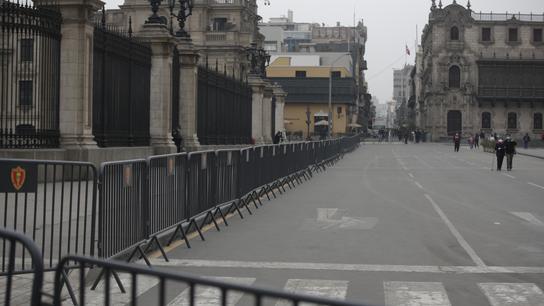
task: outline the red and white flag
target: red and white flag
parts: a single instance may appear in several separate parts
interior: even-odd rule
[[[410,55],[410,50],[406,44],[406,54],[409,55]]]

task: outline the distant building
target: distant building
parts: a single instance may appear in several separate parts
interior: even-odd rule
[[[285,127],[287,133],[300,136],[305,138],[309,136],[322,134],[329,129],[322,122],[329,120],[329,76],[332,71],[332,112],[333,134],[338,135],[344,134],[350,131],[353,113],[357,111],[356,106],[357,90],[355,80],[351,72],[351,55],[343,53],[282,53],[272,56],[271,63],[267,68],[267,78],[281,85],[283,90],[287,92],[284,111]]]
[[[540,14],[477,13],[471,10],[470,0],[465,8],[455,2],[445,7],[437,6],[433,0],[429,20],[422,34],[421,71],[419,77],[421,84],[419,95],[420,123],[424,129],[430,132],[434,141],[460,132],[465,136],[483,131],[487,133],[510,134],[518,138],[527,133],[534,138],[539,137],[543,133],[544,93],[544,16]]]

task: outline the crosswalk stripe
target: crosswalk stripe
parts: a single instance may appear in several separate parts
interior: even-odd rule
[[[398,282],[395,281],[391,282],[384,282],[385,298],[385,306],[432,306],[436,305],[445,306],[450,306],[451,304],[444,288],[442,284],[438,282]]]
[[[341,300],[345,300],[349,281],[335,280],[302,279],[289,279],[286,284],[284,290],[289,292],[329,298]],[[275,306],[283,306],[292,305],[292,303],[285,301],[279,301]],[[299,305],[310,305],[303,303]]]
[[[543,222],[532,214],[528,212],[509,212],[512,214],[516,216],[521,219],[526,221],[533,225],[542,226],[544,226],[544,222]]]
[[[197,286],[195,292],[195,304],[201,306],[214,306],[221,305],[221,293],[220,289],[213,287]],[[255,282],[256,278],[246,278],[224,277],[210,277],[210,279],[228,282],[241,285],[251,285]],[[190,301],[189,297],[190,289],[187,288],[167,305],[170,306],[181,306],[190,305]],[[243,295],[243,293],[233,291],[229,291],[227,295],[227,305],[231,306],[236,305]]]
[[[123,305],[129,303],[131,298],[132,277],[131,274],[119,273],[119,277],[127,293],[122,293],[118,287],[113,277],[111,279],[110,303],[113,305]],[[86,305],[101,305],[104,301],[104,290],[105,282],[103,279],[94,291],[92,291],[87,288],[86,293]],[[159,279],[155,277],[136,276],[137,285],[136,288],[136,296],[139,296],[154,287],[159,283]]]
[[[479,286],[493,306],[540,306],[544,305],[544,294],[541,289],[534,284],[528,283],[480,283]]]

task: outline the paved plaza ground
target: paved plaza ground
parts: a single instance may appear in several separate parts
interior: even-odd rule
[[[456,154],[452,146],[441,144],[365,144],[325,172],[317,175],[311,180],[269,202],[242,221],[236,214],[229,218],[229,225],[220,232],[211,229],[205,233],[206,241],[192,239],[192,248],[188,249],[180,243],[168,249],[169,263],[157,257],[152,260],[156,268],[218,278],[223,280],[325,296],[374,305],[535,305],[544,306],[544,160],[527,156],[515,155],[513,172],[492,171],[493,155],[464,147]],[[138,288],[139,305],[156,305],[157,279],[143,279]],[[167,301],[172,305],[188,305],[187,290],[183,285],[167,287]],[[219,305],[219,293],[212,290],[197,290],[197,295],[207,301],[203,305]],[[246,305],[253,301],[250,297],[234,293],[229,299],[229,305]],[[127,302],[127,295],[114,294],[115,305]],[[284,305],[280,302],[270,301],[264,305]]]

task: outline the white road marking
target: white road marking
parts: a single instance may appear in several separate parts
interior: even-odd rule
[[[195,295],[195,304],[201,306],[214,306],[221,305],[221,291],[219,288],[203,286],[196,286]],[[183,306],[190,305],[190,298],[189,300],[190,289],[187,288],[167,305],[170,306]],[[256,278],[245,278],[223,277],[210,277],[210,279],[245,285],[251,285],[255,282]],[[227,305],[231,306],[236,305],[243,295],[243,293],[234,291],[229,291],[227,297]]]
[[[528,184],[533,186],[544,190],[544,186],[541,186],[537,184],[530,182],[528,182]]]
[[[532,214],[528,212],[509,212],[517,217],[524,220],[528,222],[533,225],[542,226],[544,226],[544,222],[543,222],[536,217]]]
[[[515,179],[517,178],[513,176],[505,173],[502,173],[503,175],[513,179]]]
[[[123,305],[129,303],[131,298],[132,278],[131,274],[119,273],[119,277],[127,293],[122,293],[118,287],[113,277],[111,278],[110,285],[111,290],[110,297],[110,301],[111,305]],[[104,301],[104,290],[105,282],[104,278],[93,292],[88,287],[86,290],[85,305],[103,305]],[[159,279],[154,277],[137,276],[137,281],[136,296],[140,295],[154,287],[159,283]]]
[[[423,187],[419,182],[415,181],[414,182],[418,188],[419,187],[421,189],[425,189]]]
[[[478,256],[474,250],[462,236],[438,205],[435,202],[427,193],[425,196],[433,206],[435,210],[439,215],[447,226],[452,234],[454,235],[458,242],[463,248],[471,258],[476,265],[480,267],[484,267],[486,266],[482,259]]]
[[[181,268],[186,267],[211,268],[258,269],[285,270],[309,270],[332,271],[371,272],[407,272],[440,274],[444,273],[463,274],[499,274],[503,273],[512,274],[544,274],[544,267],[501,266],[428,266],[406,265],[376,265],[354,264],[322,263],[288,262],[274,262],[240,261],[210,260],[189,259],[172,259],[168,262],[161,260],[151,260],[152,266],[173,267]]]
[[[415,178],[413,174],[412,173],[408,173],[408,174],[411,178]]]
[[[349,281],[333,280],[298,279],[289,279],[286,284],[284,290],[289,292],[314,296],[341,300],[345,300]],[[292,305],[292,303],[284,300],[277,302],[275,306],[283,306]],[[299,305],[310,305],[312,304],[303,303]]]
[[[385,306],[431,306],[433,305],[446,306],[451,305],[445,289],[441,283],[435,282],[384,282],[385,298]]]
[[[496,306],[540,306],[544,305],[544,294],[541,289],[534,284],[528,283],[482,283],[478,284],[487,297],[491,305]]]
[[[418,156],[416,154],[414,157],[421,163],[426,167],[430,169],[434,168],[428,163]]]
[[[340,210],[337,208],[317,208],[317,219],[305,219],[301,227],[302,230],[322,230],[339,229],[362,230],[366,230],[374,228],[378,222],[378,218],[372,217],[367,217],[363,218],[350,216],[346,210]]]

